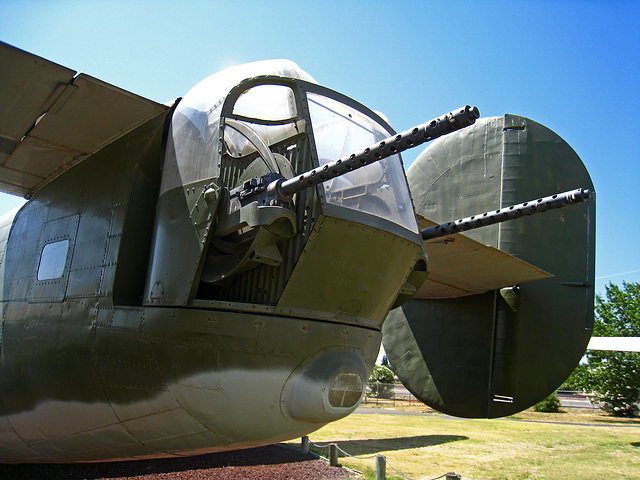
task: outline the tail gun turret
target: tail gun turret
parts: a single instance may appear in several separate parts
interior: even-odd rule
[[[277,246],[295,235],[300,227],[293,213],[300,207],[294,205],[293,196],[325,182],[346,175],[359,169],[473,124],[480,115],[476,107],[466,106],[408,130],[383,139],[360,150],[309,170],[286,178],[281,171],[272,171],[248,178],[233,188],[216,193],[216,201],[220,198],[220,205],[217,209],[216,222],[212,230],[213,244],[217,247],[223,240],[226,249],[233,248],[241,253],[228,262],[219,259],[232,256],[224,251],[209,255],[200,277],[203,282],[214,283],[251,269],[263,263],[277,268],[284,261]],[[408,195],[406,208],[411,208],[409,215],[414,216]],[[370,198],[375,194],[369,193]]]

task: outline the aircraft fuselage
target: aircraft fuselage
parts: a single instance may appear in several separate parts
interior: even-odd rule
[[[173,306],[153,296],[144,304],[153,239],[161,171],[165,115],[161,115],[75,166],[37,192],[20,211],[3,219],[0,287],[3,295],[0,377],[0,462],[59,462],[111,460],[191,454],[268,444],[310,433],[325,424],[348,415],[357,407],[380,345],[380,326],[421,248],[404,239],[349,220],[319,215],[314,234],[302,254],[311,270],[296,272],[280,297],[286,300],[274,305],[215,300],[206,290],[184,305]],[[339,225],[347,229],[343,248],[324,254],[326,239]],[[371,258],[382,258],[399,243],[406,247],[398,259],[408,265],[398,273],[396,256],[372,265]],[[169,266],[178,276],[182,263],[180,250],[175,250]],[[367,252],[357,252],[351,235],[368,242]],[[329,277],[312,275],[319,261]],[[300,289],[309,296],[307,311],[299,300]],[[322,255],[317,261],[309,252],[316,248]],[[313,294],[327,306],[314,305]]]

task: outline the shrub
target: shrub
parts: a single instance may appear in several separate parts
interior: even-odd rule
[[[548,397],[536,404],[534,408],[536,412],[557,413],[560,411],[560,402],[556,394],[552,393]]]

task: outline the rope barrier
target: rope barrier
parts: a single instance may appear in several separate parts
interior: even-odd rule
[[[337,443],[317,444],[310,442],[309,441],[309,445],[314,447],[318,449],[330,448],[331,446],[335,446],[335,448],[345,456],[348,457],[359,460],[367,460],[380,457],[384,459],[385,464],[390,467],[400,476],[407,480],[416,480],[412,478],[405,475],[399,471],[392,465],[388,462],[384,456],[377,454],[366,456],[360,456],[352,455],[345,451],[337,445]],[[446,477],[451,476],[451,478],[460,478],[460,476],[452,472],[448,472],[437,477],[432,478],[428,480],[438,480]]]

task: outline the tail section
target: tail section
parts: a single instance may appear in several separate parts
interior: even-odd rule
[[[595,194],[586,203],[476,230],[427,240],[424,248],[429,258],[429,277],[413,299],[391,312],[384,325],[383,340],[386,353],[400,380],[421,400],[440,411],[462,417],[496,417],[509,415],[533,405],[554,391],[573,370],[585,351],[593,324],[595,235]],[[435,141],[418,157],[407,174],[417,213],[422,217],[422,228],[444,222],[577,188],[594,189],[590,177],[579,157],[565,141],[543,125],[520,116],[507,115],[478,120],[475,125]]]

